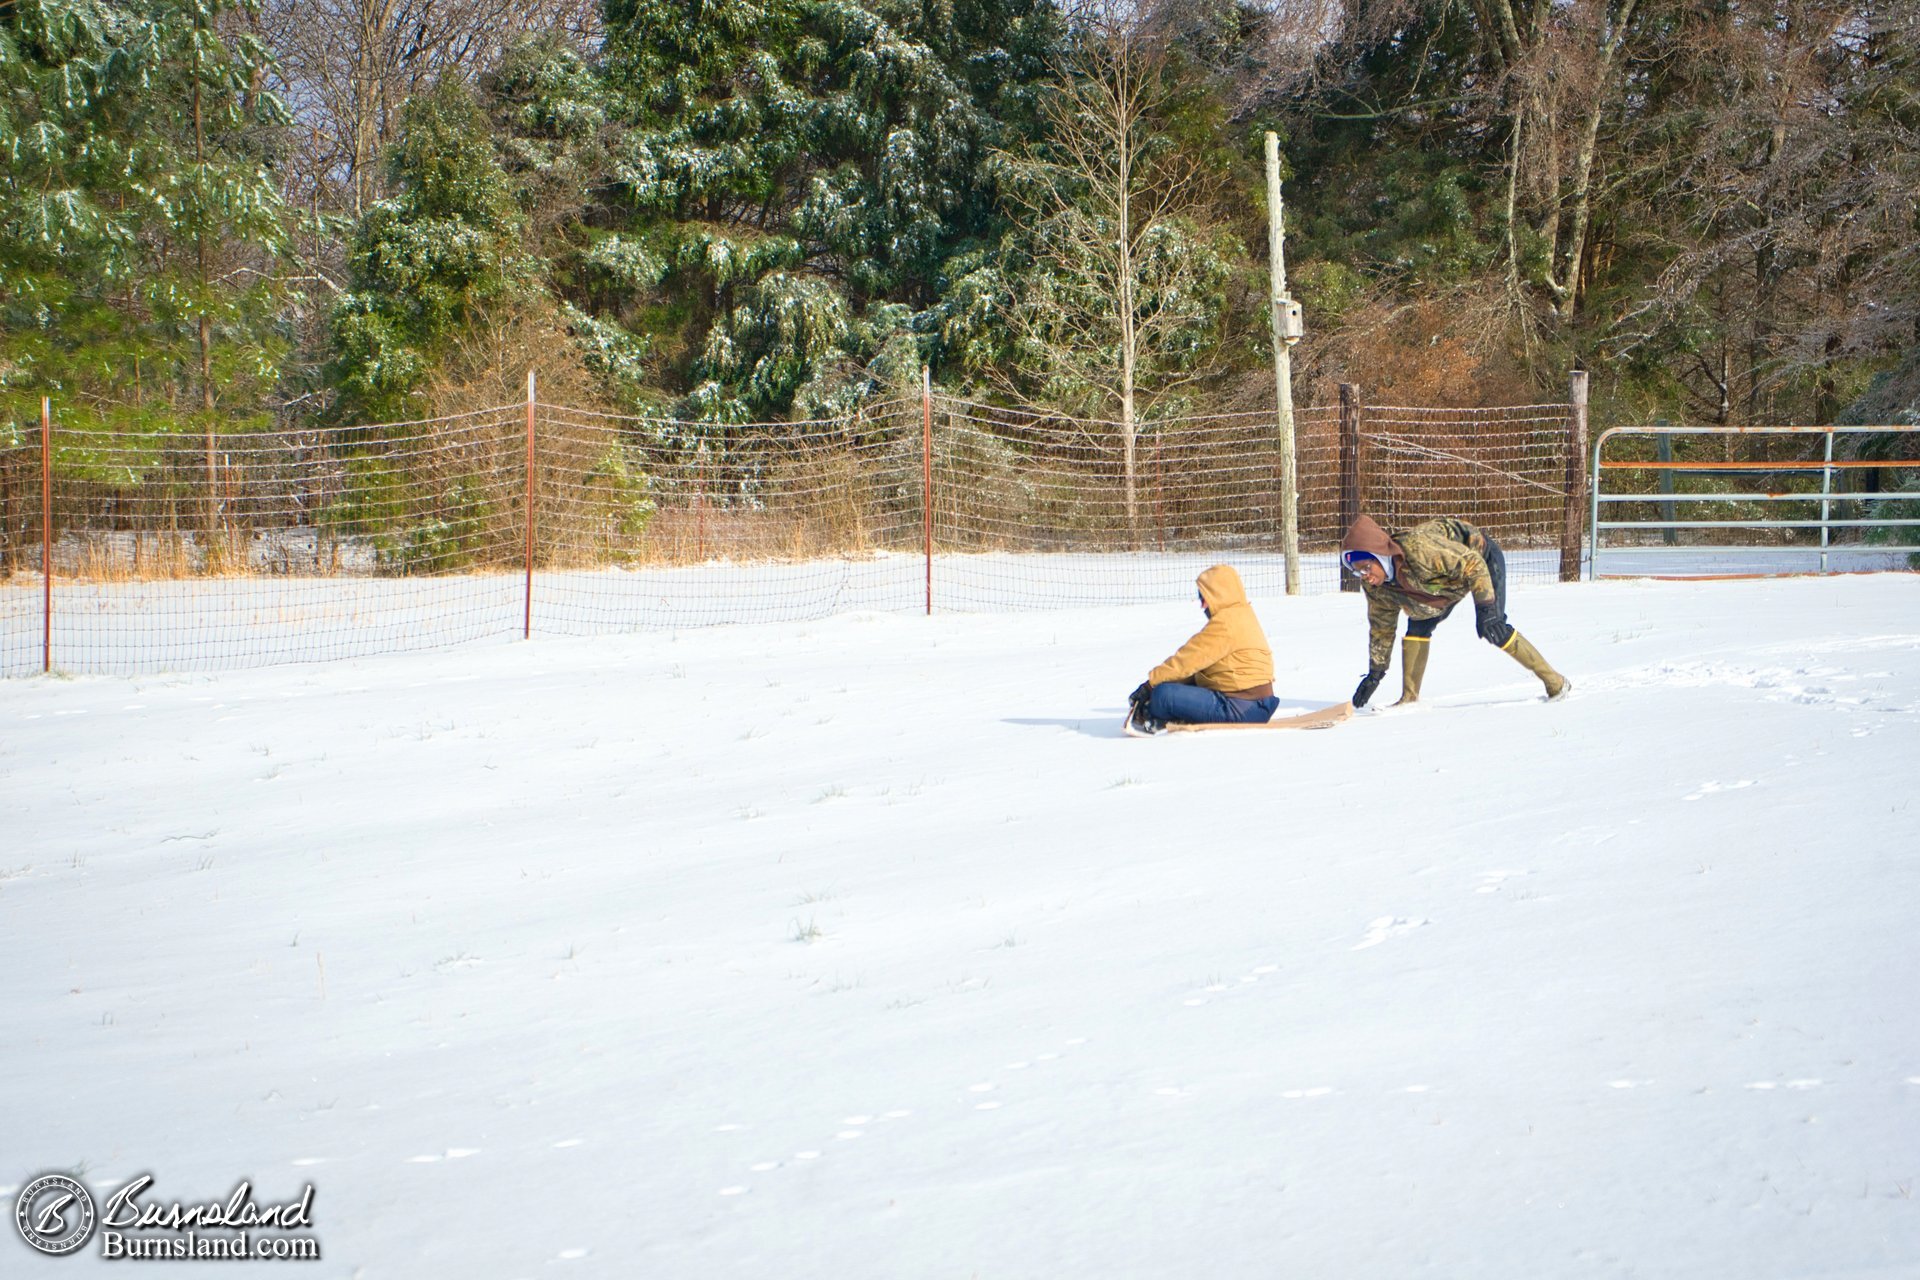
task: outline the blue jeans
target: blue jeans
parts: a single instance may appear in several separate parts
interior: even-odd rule
[[[1163,721],[1178,721],[1191,723],[1266,722],[1272,717],[1279,703],[1276,696],[1255,700],[1238,699],[1188,683],[1168,682],[1153,686],[1148,713],[1152,718]]]

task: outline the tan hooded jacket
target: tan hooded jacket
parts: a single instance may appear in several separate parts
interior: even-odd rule
[[[1190,680],[1201,687],[1227,694],[1260,697],[1268,696],[1274,672],[1272,655],[1262,628],[1248,600],[1236,569],[1222,563],[1203,571],[1196,580],[1201,598],[1211,614],[1206,626],[1163,663],[1153,668],[1147,679],[1152,685]]]

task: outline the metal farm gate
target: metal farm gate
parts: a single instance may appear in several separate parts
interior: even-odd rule
[[[1909,568],[1920,559],[1920,425],[1755,427],[1667,426],[1611,428],[1595,444],[1591,474],[1590,577],[1765,576]]]

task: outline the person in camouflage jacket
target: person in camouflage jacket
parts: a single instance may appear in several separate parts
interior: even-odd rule
[[[1387,671],[1399,616],[1404,612],[1410,618],[1401,651],[1403,684],[1399,705],[1418,702],[1433,630],[1467,595],[1473,596],[1478,634],[1517,660],[1541,680],[1550,700],[1562,697],[1571,686],[1505,618],[1505,557],[1494,539],[1465,520],[1449,517],[1428,521],[1394,536],[1364,514],[1350,528],[1342,545],[1342,563],[1361,579],[1368,606],[1369,636],[1368,670],[1351,699],[1356,708],[1365,706]]]

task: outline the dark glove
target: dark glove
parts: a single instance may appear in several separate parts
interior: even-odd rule
[[[1144,705],[1151,699],[1151,683],[1143,681],[1129,696],[1128,700],[1130,704],[1137,706]]]
[[[1512,627],[1506,620],[1497,602],[1476,602],[1476,627],[1480,638],[1497,646],[1504,646],[1512,634]]]
[[[1385,674],[1385,668],[1370,668],[1365,677],[1360,681],[1351,699],[1352,705],[1357,709],[1365,706],[1381,682]]]

